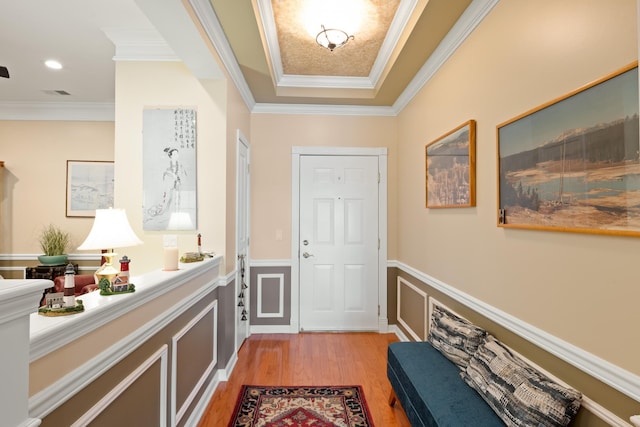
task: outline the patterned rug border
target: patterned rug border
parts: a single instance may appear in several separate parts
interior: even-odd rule
[[[355,389],[358,402],[360,403],[362,415],[365,419],[366,424],[349,424],[350,427],[357,427],[361,426],[368,427],[374,427],[373,419],[369,410],[368,404],[366,400],[363,388],[359,385],[329,385],[317,386],[298,385],[278,386],[248,385],[244,384],[241,388],[230,420],[227,427],[254,427],[253,419],[250,423],[238,423],[238,418],[248,390],[259,389],[261,396],[265,394],[265,391],[292,390],[304,389],[317,390],[327,389],[336,390],[344,390]],[[274,393],[273,396],[281,396],[286,395],[285,393]],[[324,394],[317,394],[320,396],[327,396]]]

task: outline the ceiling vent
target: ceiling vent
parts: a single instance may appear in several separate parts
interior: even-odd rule
[[[58,96],[70,96],[71,94],[64,90],[44,90],[43,92],[49,95]]]

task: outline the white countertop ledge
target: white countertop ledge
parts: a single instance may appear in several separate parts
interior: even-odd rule
[[[86,334],[93,332],[107,323],[168,292],[211,270],[215,270],[219,267],[222,256],[210,257],[201,262],[187,263],[180,263],[178,271],[169,271],[155,270],[140,276],[131,276],[130,280],[135,286],[135,292],[119,295],[103,296],[97,291],[85,294],[78,298],[82,300],[85,308],[84,312],[67,316],[47,317],[33,312],[30,316],[30,349],[29,360],[32,362]],[[212,289],[217,286],[218,273],[211,280]]]

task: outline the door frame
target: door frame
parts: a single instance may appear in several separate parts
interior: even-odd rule
[[[299,298],[300,293],[299,274],[300,257],[299,253],[300,201],[299,195],[300,185],[300,157],[317,155],[328,156],[377,156],[380,178],[380,182],[378,186],[378,211],[379,217],[378,230],[380,242],[380,247],[378,253],[378,300],[379,304],[378,329],[380,333],[388,333],[387,296],[387,148],[337,147],[303,147],[293,146],[292,151],[292,165],[291,222],[292,226],[291,233],[291,310],[290,333],[298,333],[300,329]]]
[[[241,290],[241,277],[240,264],[238,259],[240,242],[239,225],[242,220],[246,221],[247,238],[249,239],[247,246],[245,261],[245,281],[248,287],[250,283],[250,273],[249,269],[250,261],[250,202],[251,198],[250,169],[251,157],[250,144],[240,129],[237,129],[236,144],[236,168],[235,215],[236,219],[235,234],[235,278],[234,307],[234,351],[237,353],[241,344],[238,341],[238,331],[235,329],[244,322],[244,336],[246,340],[250,335],[250,287],[245,290],[244,308],[247,310],[247,321],[240,321],[238,318],[237,298]],[[240,172],[239,168],[240,150],[241,145],[245,148],[247,155],[248,170],[245,178],[247,195],[246,218],[240,218],[239,208],[240,202]]]

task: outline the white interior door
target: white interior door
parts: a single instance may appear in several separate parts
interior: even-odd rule
[[[299,244],[300,330],[378,330],[378,249],[379,245],[378,224],[378,158],[374,156],[300,156],[300,223]]]
[[[250,147],[243,135],[238,131],[237,145],[236,212],[236,249],[237,253],[236,294],[237,299],[236,308],[236,352],[245,340],[249,335],[249,276],[249,268],[250,220],[249,216],[250,200]]]

